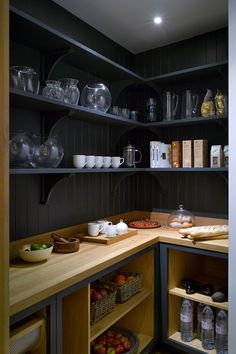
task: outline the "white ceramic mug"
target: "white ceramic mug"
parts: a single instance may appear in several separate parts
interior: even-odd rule
[[[102,234],[105,234],[106,232],[106,230],[107,226],[112,225],[112,222],[107,220],[98,220],[97,223],[103,225],[103,230],[99,232]]]
[[[93,168],[95,165],[95,156],[93,155],[87,155],[86,158],[86,168]]]
[[[85,167],[86,163],[86,156],[84,155],[73,155],[73,163],[74,167],[78,168],[82,168]]]
[[[112,157],[112,161],[111,164],[112,168],[119,168],[120,165],[124,163],[124,159],[123,157],[115,156],[116,157]]]
[[[89,235],[94,237],[97,236],[98,236],[99,232],[101,232],[103,229],[103,225],[98,223],[88,223],[88,233]]]
[[[103,156],[95,156],[95,168],[101,168],[103,165]]]
[[[117,232],[116,225],[108,225],[106,228],[106,233],[107,237],[113,237],[117,235]]]
[[[104,156],[103,159],[103,168],[109,168],[111,165],[111,157],[109,156]]]

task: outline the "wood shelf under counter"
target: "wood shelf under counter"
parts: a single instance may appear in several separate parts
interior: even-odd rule
[[[131,297],[129,300],[124,303],[120,304],[116,304],[115,307],[114,311],[108,314],[96,323],[90,326],[90,341],[94,340],[97,337],[116,322],[144,300],[150,296],[152,292],[150,289],[143,288],[140,292]]]
[[[228,308],[228,302],[216,302],[212,301],[211,297],[199,293],[191,294],[191,295],[186,293],[185,290],[178,287],[176,287],[174,288],[169,290],[169,294],[175,296],[177,296],[182,298],[186,298],[199,303],[203,303],[211,306],[214,307],[226,310],[227,312]]]
[[[216,350],[215,349],[211,350],[206,350],[202,348],[202,344],[200,340],[196,339],[196,338],[194,339],[190,342],[183,342],[181,339],[180,332],[177,332],[175,333],[169,337],[169,340],[172,341],[176,342],[186,347],[186,351],[188,346],[189,348],[201,351],[202,353],[215,354],[216,354]]]

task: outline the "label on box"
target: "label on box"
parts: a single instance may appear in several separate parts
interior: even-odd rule
[[[186,140],[182,141],[182,167],[185,168],[192,168],[193,166],[193,149],[192,147],[193,145],[191,140]]]
[[[194,140],[194,168],[201,168],[208,167],[208,142],[209,141],[201,139],[203,140]]]
[[[221,145],[212,145],[211,148],[210,159],[211,161],[210,166],[213,168],[222,167],[222,149]]]

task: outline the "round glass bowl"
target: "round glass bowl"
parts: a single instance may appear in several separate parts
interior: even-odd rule
[[[169,215],[168,222],[168,226],[175,229],[188,228],[192,227],[195,223],[195,219],[193,214],[189,211],[183,209],[183,205],[181,203],[179,206],[179,209],[174,211]]]
[[[61,85],[64,91],[64,96],[63,101],[66,103],[73,104],[77,105],[79,100],[80,94],[80,92],[77,86],[79,82],[78,80],[70,78],[63,78],[65,79],[60,79]]]
[[[111,94],[109,90],[104,84],[100,83],[97,83],[93,84],[87,84],[83,89],[81,95],[81,105],[90,109],[97,110],[104,112],[107,112],[111,105]]]
[[[46,80],[46,85],[44,88],[42,93],[44,97],[61,101],[64,99],[64,91],[62,87],[61,86],[61,82],[56,80],[48,80],[47,82]]]
[[[52,135],[45,139],[44,137],[40,136],[34,136],[34,152],[32,156],[32,158],[30,162],[31,166],[35,168],[54,168],[58,166],[61,162],[63,158],[64,154],[64,150],[62,145],[58,136],[56,136]]]
[[[9,147],[10,165],[13,167],[19,167],[24,168],[28,167],[32,158],[32,156],[34,152],[34,146],[31,135],[29,133],[25,132],[20,132],[16,133],[13,133],[10,137]]]
[[[38,75],[34,69],[26,66],[14,66],[10,67],[10,87],[18,89],[23,91],[30,92],[38,95],[40,84],[38,77]]]

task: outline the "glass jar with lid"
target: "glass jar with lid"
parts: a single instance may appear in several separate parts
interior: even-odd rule
[[[190,211],[186,210],[183,208],[183,204],[180,204],[178,209],[174,211],[169,215],[168,222],[168,226],[175,229],[185,228],[189,228],[195,225],[195,220],[194,216]]]
[[[46,86],[44,87],[43,92],[42,91],[43,96],[48,97],[48,98],[57,100],[62,101],[64,97],[64,91],[62,87],[61,86],[61,82],[56,80],[47,80],[46,82]]]
[[[79,100],[80,94],[79,88],[77,86],[79,82],[77,79],[69,78],[62,78],[64,79],[60,79],[61,85],[64,91],[64,96],[63,101],[66,103],[73,104],[77,105]]]

